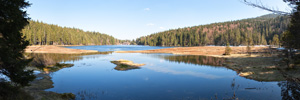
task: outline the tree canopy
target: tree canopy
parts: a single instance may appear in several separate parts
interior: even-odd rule
[[[207,25],[203,25],[190,27],[175,29],[170,30],[153,34],[146,36],[141,37],[136,40],[137,44],[143,45],[158,46],[193,46],[214,45],[221,45],[226,46],[227,42],[231,45],[247,45],[248,39],[252,40],[253,45],[263,45],[272,44],[275,35],[278,35],[277,39],[281,38],[283,32],[287,29],[289,22],[289,16],[282,16],[274,14],[269,14],[271,15],[266,15],[255,18],[246,19],[234,21],[225,22],[221,23],[215,23]]]

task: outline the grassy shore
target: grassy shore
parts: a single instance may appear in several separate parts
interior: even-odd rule
[[[213,57],[217,57],[226,58],[226,60],[221,65],[229,69],[236,71],[237,74],[248,79],[252,79],[258,81],[285,81],[288,76],[292,76],[296,79],[300,78],[300,68],[296,67],[292,69],[289,68],[281,62],[282,58],[278,56],[280,52],[273,51],[268,47],[252,47],[251,51],[253,55],[249,56],[246,52],[246,47],[231,47],[232,50],[231,55],[222,55],[225,51],[225,47],[217,46],[204,46],[202,47],[181,47],[162,49],[149,50],[131,51],[116,51],[116,53],[167,53],[183,55],[200,55]],[[25,88],[24,90],[29,92],[35,99],[43,99],[47,98],[56,99],[66,99],[66,98],[70,99],[75,95],[69,94],[59,94],[54,92],[44,91],[45,89],[53,87],[50,75],[38,75],[38,77],[43,77],[40,79],[38,79],[32,82],[32,86]],[[52,48],[58,48],[62,49],[54,52],[58,53],[65,53],[67,48],[57,47],[50,47]],[[51,46],[44,47],[39,47],[46,49]],[[82,53],[83,52],[75,51],[76,52]],[[49,50],[48,53],[53,51]],[[31,48],[36,48],[34,47],[28,47]],[[76,48],[72,50],[77,50]],[[70,52],[66,53],[69,54]],[[32,52],[35,53],[37,52]]]
[[[216,57],[226,58],[226,60],[223,64],[223,66],[229,69],[236,71],[237,74],[248,79],[252,79],[258,81],[282,81],[286,80],[287,76],[287,75],[292,76],[299,78],[300,78],[300,68],[298,67],[290,68],[282,61],[282,57],[278,57],[282,53],[273,48],[273,49],[266,46],[251,47],[251,55],[247,54],[246,49],[248,47],[231,47],[232,50],[231,55],[223,55],[225,51],[225,47],[219,46],[203,46],[199,47],[181,47],[161,49],[151,50],[129,51],[116,51],[116,53],[166,53],[182,55],[198,55]]]
[[[232,55],[228,56],[223,56],[226,47],[222,46],[199,46],[197,47],[183,47],[167,48],[163,49],[147,50],[129,51],[114,51],[117,53],[168,53],[172,54],[187,55],[199,55],[206,56],[223,57],[232,57],[245,56],[245,55],[247,51],[247,47],[244,46],[240,47],[231,47],[232,51],[231,52]],[[270,47],[264,46],[254,46],[256,47],[251,47],[251,52],[256,53],[268,52],[269,48]]]
[[[45,45],[39,46],[41,45],[36,45],[34,46],[29,46],[25,49],[25,53],[51,53],[66,54],[75,54],[90,53],[96,53],[99,51],[93,50],[88,50],[72,49],[66,48],[57,46],[49,45]]]

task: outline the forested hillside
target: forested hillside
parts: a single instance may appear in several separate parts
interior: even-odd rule
[[[207,25],[203,25],[190,27],[175,29],[170,30],[153,34],[147,36],[141,37],[136,40],[137,44],[141,45],[160,46],[191,46],[214,45],[225,45],[228,41],[232,45],[263,45],[270,44],[277,45],[279,44],[279,40],[282,36],[282,34],[287,28],[289,21],[288,16],[281,16],[273,14],[269,14],[255,18],[252,18],[234,21],[225,22],[219,23],[215,23]]]
[[[118,43],[119,40],[118,40],[111,36],[97,32],[87,32],[80,29],[74,28],[63,27],[56,25],[47,24],[42,22],[36,21],[28,21],[30,22],[22,31],[23,34],[30,43],[32,45],[46,45],[44,44],[51,45],[112,45]]]

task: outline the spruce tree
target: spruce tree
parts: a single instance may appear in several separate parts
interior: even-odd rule
[[[287,43],[284,43],[284,45],[288,45],[291,47],[289,48],[300,49],[300,3],[299,1],[294,3],[295,4],[295,8],[293,9],[293,13],[291,17],[291,22],[288,28],[288,32],[284,35],[288,35],[285,37],[290,37],[284,40],[289,40],[285,42]]]
[[[229,42],[228,41],[226,46],[224,55],[230,55],[230,54],[232,50],[231,50]]]
[[[278,46],[280,41],[279,42],[279,37],[276,33],[273,37],[272,45],[277,46]]]
[[[295,53],[293,49],[300,49],[300,1],[298,0],[285,0],[283,1],[287,2],[291,3],[289,4],[294,6],[293,12],[291,16],[291,21],[289,27],[288,25],[288,29],[284,34],[282,40],[282,45],[288,50],[284,50],[286,51],[286,55],[288,59],[288,62],[293,61],[293,63],[298,64],[300,63],[300,57],[299,55],[295,55]]]
[[[26,86],[31,81],[35,78],[32,70],[24,70],[24,69],[31,60],[30,59],[26,59],[23,54],[24,50],[29,43],[29,42],[25,40],[22,36],[21,30],[25,27],[24,26],[28,24],[28,18],[26,13],[27,12],[23,10],[30,5],[29,3],[24,1],[25,0],[0,0],[0,54],[0,73],[8,77],[15,86]]]

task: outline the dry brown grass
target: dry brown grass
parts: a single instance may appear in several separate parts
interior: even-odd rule
[[[29,46],[25,49],[25,53],[52,53],[67,54],[75,54],[90,53],[95,53],[99,51],[93,50],[84,50],[76,49],[72,49],[61,47],[50,45],[46,46],[48,45],[44,46]]]
[[[251,47],[251,51],[252,53],[250,57],[247,53],[246,46],[244,47],[231,47],[232,50],[231,55],[222,55],[225,51],[225,47],[217,46],[203,46],[199,47],[180,47],[174,48],[160,49],[152,50],[130,51],[115,51],[118,53],[167,53],[185,55],[199,55],[217,57],[227,58],[226,61],[222,65],[237,72],[237,74],[243,77],[259,81],[282,81],[286,79],[282,73],[293,73],[292,76],[297,76],[297,78],[300,74],[299,72],[300,68],[289,70],[285,69],[288,67],[279,65],[281,58],[277,55],[281,53],[279,52],[275,52],[271,53],[269,47],[265,46],[261,47]]]
[[[225,50],[226,47],[218,46],[199,46],[197,47],[180,47],[170,48],[162,49],[148,50],[130,51],[114,51],[117,53],[169,53],[173,54],[190,55],[200,55],[207,56],[224,57],[232,57],[230,56],[221,56],[224,54]],[[245,56],[246,52],[246,46],[242,46],[244,47],[229,47],[232,49],[231,54],[234,56]],[[261,46],[259,47],[251,47],[251,52],[255,53],[255,54],[259,53],[268,52],[269,48],[266,46]]]

